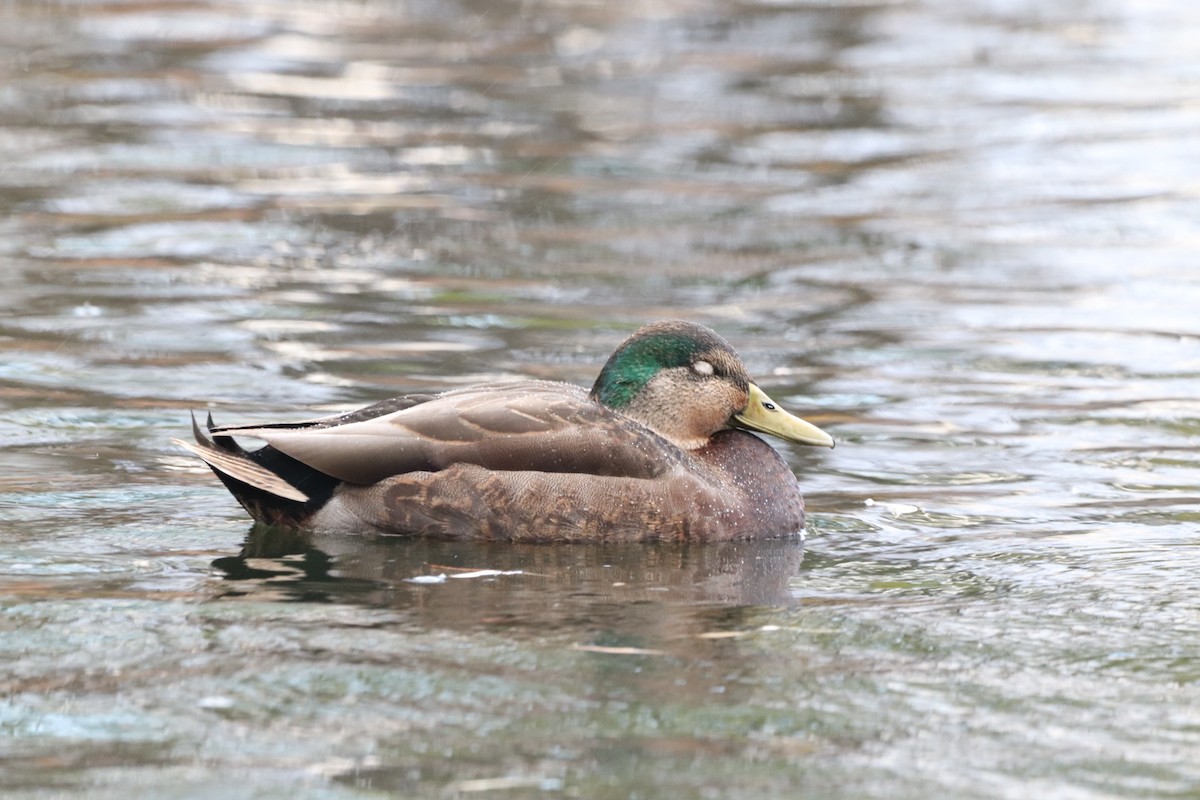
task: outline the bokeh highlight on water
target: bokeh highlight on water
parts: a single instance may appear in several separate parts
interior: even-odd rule
[[[1198,9],[1183,3],[1116,1],[821,3],[201,2],[12,2],[0,9],[0,350],[0,789],[9,797],[569,796],[574,797],[1189,797],[1200,784],[1198,545],[1200,400],[1200,272],[1196,271]],[[531,547],[298,536],[254,529],[212,476],[168,440],[187,433],[190,409],[230,421],[302,417],[391,396],[516,375],[589,383],[612,346],[641,322],[676,315],[713,325],[734,343],[769,394],[841,439],[833,453],[782,447],[805,487],[811,516],[807,542],[601,547]]]

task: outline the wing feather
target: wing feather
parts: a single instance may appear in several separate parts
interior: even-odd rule
[[[214,429],[214,436],[243,436],[260,439],[289,456],[336,479],[358,484],[372,484],[389,477],[415,471],[439,471],[455,464],[474,464],[491,470],[561,472],[630,477],[655,477],[677,460],[677,449],[649,429],[591,400],[582,388],[567,384],[539,381],[522,381],[452,391],[366,419],[358,411],[343,416],[354,420],[338,424],[339,416],[293,426],[252,426]]]

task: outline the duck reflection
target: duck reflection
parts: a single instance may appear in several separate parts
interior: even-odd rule
[[[582,718],[556,722],[548,729],[538,721],[529,740],[534,752],[570,752],[577,761],[605,764],[659,753],[671,758],[706,756],[713,746],[727,747],[713,732],[644,735],[637,721],[645,708],[669,721],[704,713],[721,725],[732,720],[730,752],[740,752],[746,738],[740,708],[755,704],[762,666],[783,658],[792,670],[805,658],[769,632],[788,615],[763,606],[792,605],[791,583],[800,569],[804,545],[798,540],[671,544],[646,543],[566,545],[457,542],[392,537],[366,538],[309,534],[255,526],[238,555],[217,560],[225,597],[365,605],[393,612],[367,626],[348,625],[342,613],[330,616],[329,629],[346,637],[323,637],[311,655],[324,661],[335,658],[341,641],[352,664],[369,662],[432,675],[451,687],[483,677],[509,686],[515,695],[580,696],[588,710]],[[356,769],[343,778],[409,794],[411,776],[429,769],[428,754],[411,750],[408,733],[380,744],[388,762],[377,770]],[[468,736],[471,752],[501,764],[512,759],[510,738]],[[435,708],[425,709],[430,700],[414,694],[405,701],[438,717],[451,694],[438,693]],[[519,731],[524,723],[520,706],[502,705]],[[435,735],[454,746],[455,726],[441,726]]]
[[[804,557],[800,539],[714,543],[528,544],[449,541],[396,537],[355,537],[324,535],[258,525],[251,528],[240,553],[212,562],[224,574],[223,597],[357,603],[414,612],[424,624],[454,628],[495,625],[536,626],[571,624],[581,612],[592,619],[610,613],[628,616],[634,604],[742,607],[787,605],[793,602],[789,587]]]

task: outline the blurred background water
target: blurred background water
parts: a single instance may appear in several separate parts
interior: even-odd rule
[[[99,2],[17,0],[0,5],[0,785],[5,797],[142,797],[1029,798],[1185,797],[1200,793],[1200,463],[1200,225],[1200,5],[1159,0],[817,2],[681,0],[647,3],[368,0]],[[520,374],[589,384],[613,345],[645,320],[683,315],[721,330],[771,395],[840,438],[833,453],[783,447],[808,496],[808,543],[517,547],[247,533],[249,521],[211,475],[168,440],[188,433],[188,411],[211,409],[220,421],[297,418],[401,394]]]

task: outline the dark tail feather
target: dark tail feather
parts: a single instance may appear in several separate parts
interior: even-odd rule
[[[207,431],[201,428],[192,414],[194,443],[176,439],[172,441],[203,459],[227,488],[255,520],[272,525],[299,526],[328,500],[339,481],[304,464],[268,446],[248,452],[228,436],[213,437],[209,434],[215,427],[210,413],[206,422]]]

